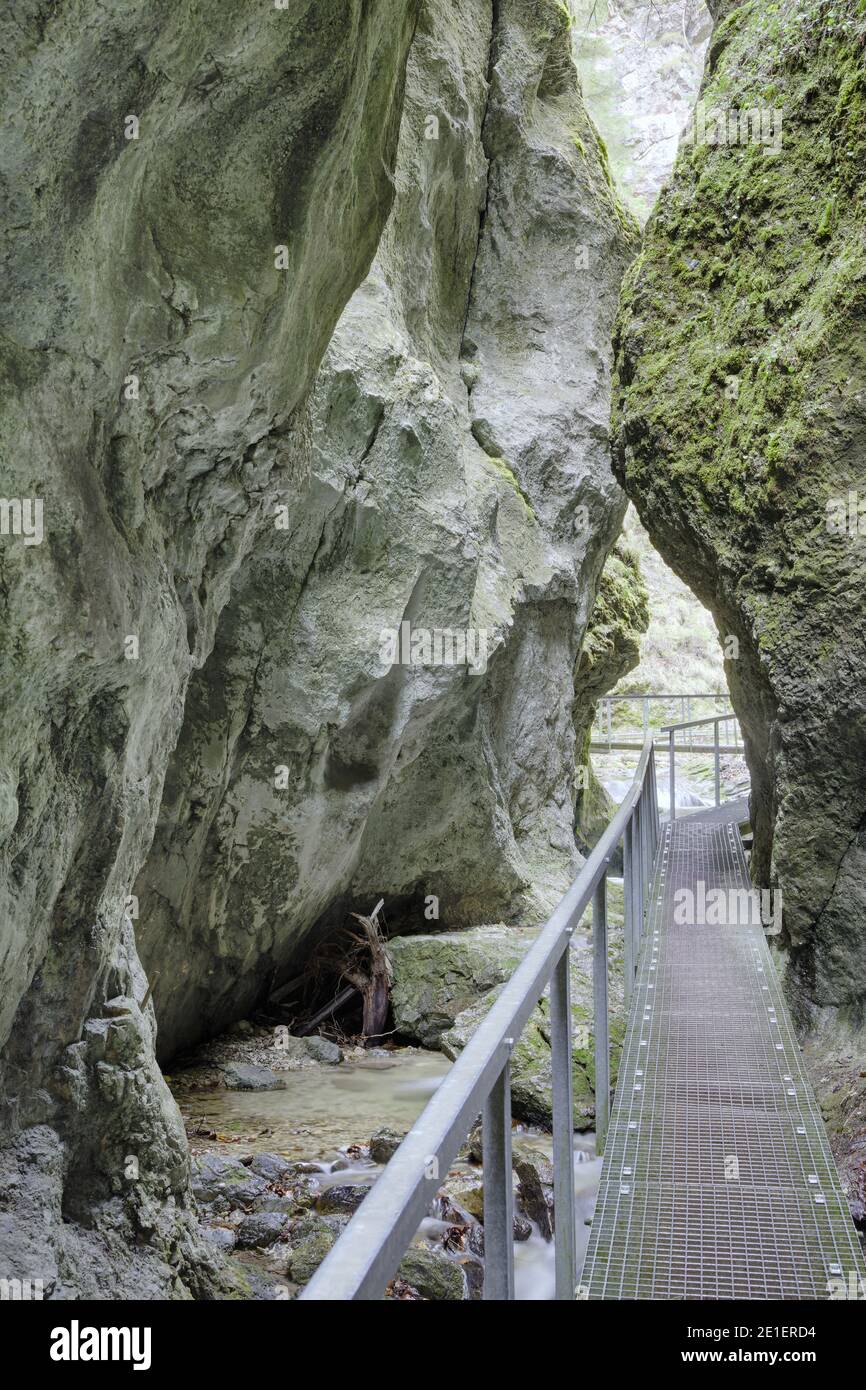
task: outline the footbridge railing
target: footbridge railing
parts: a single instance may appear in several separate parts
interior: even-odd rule
[[[743,742],[738,720],[730,706],[729,697],[725,694],[703,692],[687,694],[613,694],[599,697],[589,748],[594,752],[639,750],[653,728],[657,734],[671,728],[678,712],[677,727],[687,731],[677,748],[678,753],[689,755],[713,751],[713,745],[707,743],[694,733],[701,725],[718,717],[722,726],[723,740],[720,753],[743,753]],[[626,717],[617,716],[618,728],[614,730],[614,710],[616,706],[625,707]],[[708,704],[713,713],[709,720],[702,719]]]
[[[727,713],[663,726],[660,732],[668,735],[669,781],[670,787],[670,820],[676,819],[676,753],[680,751],[712,751],[714,756],[714,786],[715,804],[718,808],[721,803],[721,753],[738,751],[743,745],[724,744],[722,730],[727,729],[732,725],[738,731],[738,722],[732,712]],[[712,724],[714,728],[713,744],[699,750],[695,750],[693,742],[693,731],[697,728],[707,726]],[[691,741],[684,750],[677,747],[676,735],[685,732]]]
[[[578,876],[413,1127],[300,1297],[306,1300],[369,1300],[381,1298],[479,1113],[483,1115],[485,1300],[506,1300],[514,1297],[510,1060],[515,1043],[549,985],[552,1060],[556,1299],[571,1301],[575,1296],[576,1268],[573,1163],[572,1026],[570,1003],[569,948],[573,932],[591,902],[593,915],[595,1080],[597,1142],[601,1153],[609,1120],[610,1086],[607,949],[607,875],[616,847],[623,842],[625,907],[625,974],[627,999],[632,990],[659,832],[654,743],[647,737],[630,790]]]

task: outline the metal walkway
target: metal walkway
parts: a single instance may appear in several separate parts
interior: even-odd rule
[[[678,808],[677,816],[692,823],[714,823],[719,824],[732,822],[739,825],[749,821],[749,796],[743,796],[714,807],[703,807],[696,809],[688,808]],[[665,815],[661,818],[666,821],[669,817]]]
[[[699,902],[700,887],[745,890],[750,886],[737,825],[679,821],[663,826],[650,895],[648,915],[607,1141],[599,1195],[578,1294],[589,1299],[828,1299],[828,1281],[866,1272],[818,1109],[809,1084],[762,926],[749,920],[733,925],[695,925],[696,910],[682,926],[675,921],[675,891],[688,888]]]

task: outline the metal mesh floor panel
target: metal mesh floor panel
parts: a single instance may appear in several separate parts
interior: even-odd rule
[[[663,828],[605,1154],[599,1193],[580,1288],[589,1299],[828,1299],[828,1281],[866,1270],[762,927],[744,907],[725,925],[701,925],[686,919],[678,889],[689,889],[697,903],[713,889],[748,890],[750,883],[736,825],[676,822]],[[712,912],[687,914],[712,920]]]

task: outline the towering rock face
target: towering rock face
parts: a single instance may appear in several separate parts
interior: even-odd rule
[[[124,906],[149,846],[191,673],[205,661],[234,577],[278,506],[293,505],[305,476],[303,406],[325,347],[346,301],[367,272],[388,212],[405,66],[418,5],[394,0],[300,0],[285,11],[226,0],[201,19],[196,7],[132,2],[88,8],[17,6],[2,34],[2,250],[4,294],[0,314],[0,558],[3,664],[0,721],[0,1025],[4,1148],[0,1152],[0,1269],[5,1276],[42,1279],[46,1296],[185,1296],[208,1287],[208,1261],[195,1245],[188,1205],[186,1143],[179,1117],[153,1058],[154,1012]]]
[[[863,653],[866,648],[866,524],[855,515],[866,494],[866,63],[866,14],[856,0],[805,7],[787,0],[769,14],[761,4],[719,5],[694,130],[649,226],[645,250],[627,282],[618,335],[617,468],[659,550],[714,614],[722,637],[731,639],[727,667],[732,695],[744,727],[753,788],[756,878],[782,889],[789,985],[806,1018],[814,1006],[832,1007],[851,1022],[862,1008],[866,975],[866,708]]]
[[[606,561],[574,675],[574,711],[575,744],[578,768],[575,808],[575,830],[579,848],[585,852],[594,846],[615,813],[616,804],[596,776],[590,754],[592,726],[600,696],[612,689],[639,664],[641,640],[650,623],[649,593],[642,577],[637,553],[621,538]],[[613,861],[621,871],[622,853],[618,848]]]
[[[572,678],[601,567],[621,524],[624,503],[608,459],[609,337],[621,277],[636,235],[616,204],[570,58],[568,24],[555,0],[506,0],[497,4],[426,0],[410,59],[391,217],[370,275],[345,311],[325,360],[311,409],[313,471],[309,490],[237,579],[210,659],[193,680],[184,729],[170,770],[154,849],[138,884],[140,949],[154,974],[162,1056],[239,1016],[289,969],[314,927],[385,896],[391,923],[462,925],[498,917],[537,920],[561,894],[574,871]],[[424,640],[441,629],[468,638],[471,663],[444,664]],[[416,645],[389,651],[389,636],[405,626]]]

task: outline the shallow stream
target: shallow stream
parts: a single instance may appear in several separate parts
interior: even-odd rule
[[[383,1171],[367,1159],[348,1158],[346,1151],[353,1144],[366,1144],[375,1132],[385,1126],[401,1132],[411,1128],[451,1065],[443,1055],[412,1048],[335,1066],[280,1073],[287,1085],[283,1090],[258,1093],[218,1090],[184,1092],[178,1099],[195,1148],[217,1147],[223,1152],[228,1142],[242,1150],[274,1151],[292,1160],[316,1163],[321,1168],[320,1187],[366,1181]],[[552,1300],[554,1291],[554,1246],[534,1228],[528,1240],[515,1243],[515,1291],[520,1300]],[[595,1157],[593,1135],[575,1135],[574,1172],[576,1203],[577,1270],[583,1262],[600,1175],[601,1161]],[[522,1149],[533,1148],[549,1160],[552,1156],[551,1135],[523,1126],[514,1127]],[[453,1167],[480,1176],[480,1170],[458,1160]],[[203,1137],[212,1132],[218,1137],[210,1143]]]

